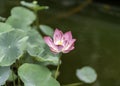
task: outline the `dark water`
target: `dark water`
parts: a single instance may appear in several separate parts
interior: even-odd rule
[[[43,24],[47,24],[54,28],[58,28],[63,30],[64,32],[70,30],[72,31],[73,35],[73,37],[77,39],[77,41],[75,45],[76,49],[68,54],[64,54],[62,58],[62,64],[60,70],[61,70],[61,74],[58,79],[62,84],[66,84],[74,82],[79,82],[79,81],[75,75],[76,69],[80,68],[84,66],[90,66],[94,68],[97,72],[98,74],[98,78],[96,82],[87,86],[120,86],[120,18],[118,15],[117,17],[114,15],[110,15],[106,13],[102,13],[97,11],[93,9],[86,9],[86,11],[81,13],[70,15],[72,16],[60,17],[57,16],[62,15],[62,13],[65,13],[70,10],[68,10],[64,11],[60,9],[54,8],[54,5],[52,10],[52,7],[50,10],[46,11],[41,11],[39,14],[40,23]],[[8,1],[6,0],[4,1],[0,0],[3,2],[0,2],[2,9],[0,12],[0,14],[4,16],[5,13],[9,13],[10,11],[9,9],[13,6],[19,3],[18,2],[18,1],[8,4]],[[46,4],[50,4],[51,5],[52,4],[48,3]],[[82,86],[86,86],[88,85],[84,85]],[[8,14],[5,15],[8,16]],[[119,15],[120,15],[120,14],[116,14]]]
[[[77,82],[78,81],[76,77],[75,76],[75,71],[77,68],[81,68],[83,66],[89,65],[96,69],[96,70],[98,74],[98,79],[96,83],[91,86],[120,86],[120,77],[117,76],[120,76],[120,67],[119,69],[120,61],[120,56],[119,52],[120,46],[120,25],[115,23],[101,20],[90,18],[92,17],[80,16],[73,16],[73,17],[68,19],[64,19],[60,21],[54,21],[54,27],[58,27],[63,29],[65,31],[70,30],[72,31],[74,36],[77,40],[76,45],[76,49],[72,52],[63,56],[63,63],[61,69],[61,75],[59,78],[60,81],[64,83],[75,82]]]

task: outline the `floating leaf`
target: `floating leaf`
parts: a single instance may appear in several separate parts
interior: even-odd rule
[[[24,64],[18,69],[18,73],[21,79],[24,83],[25,86],[60,86],[60,85],[51,75],[51,73],[46,67],[34,64],[30,64],[26,63]]]
[[[0,34],[3,33],[8,32],[12,30],[15,30],[8,24],[0,22]]]
[[[82,81],[86,83],[92,83],[96,81],[97,77],[97,75],[94,69],[88,66],[82,68],[81,69],[77,69],[76,74],[78,78]]]
[[[11,16],[6,20],[6,24],[7,23],[11,25],[15,28],[22,29],[20,28],[25,28],[31,24],[33,23],[33,22],[36,18],[35,14],[31,11],[26,8],[22,7],[14,7],[11,12]]]
[[[24,51],[24,50],[26,47],[26,42],[28,38],[24,32],[20,30],[14,30],[9,32],[8,32],[0,35],[0,65],[3,66],[9,66],[13,64],[16,60],[16,59],[20,59],[18,58],[23,55]]]
[[[54,31],[53,30],[52,28],[46,25],[40,25],[40,30],[46,35],[53,36]]]
[[[0,67],[0,86],[5,84],[5,83],[9,76],[10,72],[10,68],[8,67]]]

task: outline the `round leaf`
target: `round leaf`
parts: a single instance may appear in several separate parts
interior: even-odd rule
[[[32,23],[36,18],[35,14],[31,11],[26,8],[22,7],[16,7],[14,8],[13,8],[11,12],[11,16],[6,20],[6,24],[7,23],[11,25],[15,28],[19,28],[20,29],[29,25],[32,24]]]
[[[28,64],[27,63],[23,64],[18,70],[18,73],[21,79],[24,83],[25,86],[60,86],[60,85],[51,75],[51,73],[46,67],[34,64]]]
[[[97,77],[97,75],[94,69],[90,67],[87,66],[80,69],[77,69],[76,74],[78,78],[82,81],[86,83],[92,83],[96,81]]]
[[[3,66],[8,66],[12,65],[15,61],[17,58],[18,60],[20,56],[23,55],[24,49],[26,48],[25,44],[26,45],[27,38],[28,38],[24,32],[20,30],[15,30],[8,32],[0,35],[0,65]]]
[[[40,25],[40,30],[45,34],[50,36],[54,36],[53,35],[54,32],[52,28],[46,25]]]
[[[9,76],[10,72],[10,68],[8,67],[0,67],[0,86],[5,84],[5,83]]]

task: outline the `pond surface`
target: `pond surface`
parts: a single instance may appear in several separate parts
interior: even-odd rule
[[[64,18],[59,18],[56,16],[60,15],[60,12],[65,12],[68,10],[64,11],[59,9],[52,9],[45,11],[41,11],[39,14],[40,23],[43,24],[47,24],[54,28],[58,28],[63,30],[65,32],[69,30],[72,31],[73,35],[73,37],[77,39],[75,46],[76,47],[74,51],[73,51],[68,54],[64,54],[62,58],[62,64],[60,69],[61,73],[59,74],[61,74],[58,79],[62,84],[66,84],[74,82],[79,82],[75,74],[76,70],[76,69],[80,68],[84,66],[90,66],[94,68],[98,74],[98,78],[96,82],[93,84],[87,86],[120,86],[120,41],[120,17],[117,17],[115,16],[102,13],[98,13],[97,11],[89,10],[87,12],[75,14],[72,15]],[[3,1],[5,5],[4,6],[0,5],[4,8],[2,9],[6,9],[6,13],[8,13],[11,11],[5,7],[9,7],[7,1],[5,1],[7,0]],[[1,15],[5,14],[4,10],[1,10]],[[82,86],[86,86],[88,85],[84,85]],[[9,14],[5,15],[8,16],[8,15]]]
[[[61,67],[61,76],[59,77],[59,81],[66,84],[72,82],[79,82],[79,81],[75,75],[76,69],[80,68],[84,66],[89,66],[94,67],[98,74],[98,79],[94,84],[88,85],[91,86],[120,86],[120,66],[119,68],[120,62],[120,21],[120,17],[116,18],[116,17],[103,14],[85,15],[81,14],[73,15],[69,17],[61,19],[55,18],[55,13],[51,14],[52,15],[46,14],[50,17],[46,20],[43,20],[44,24],[48,24],[55,28],[59,28],[65,31],[71,30],[73,34],[74,38],[78,39],[77,40],[76,45],[75,43],[76,49],[68,54],[64,54],[62,58],[62,62],[63,60]],[[51,19],[52,22],[51,23],[49,19]]]

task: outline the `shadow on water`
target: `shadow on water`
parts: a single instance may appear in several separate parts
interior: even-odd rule
[[[59,76],[58,80],[62,83],[66,84],[74,82],[79,82],[79,81],[75,75],[76,69],[85,66],[92,66],[96,70],[98,74],[98,78],[96,82],[88,86],[120,86],[120,66],[119,68],[120,62],[120,55],[119,51],[120,47],[120,17],[117,17],[110,15],[102,13],[100,13],[95,10],[85,9],[88,11],[81,13],[75,14],[71,16],[64,18],[58,18],[57,15],[60,15],[60,12],[66,12],[62,10],[55,8],[57,9],[51,9],[47,11],[42,11],[39,13],[40,23],[43,24],[47,24],[53,27],[54,28],[59,28],[65,31],[71,30],[73,34],[74,38],[78,39],[77,40],[76,45],[75,43],[76,48],[75,50],[68,54],[64,54],[62,58],[62,64],[60,69],[61,71],[61,76]],[[3,6],[4,9],[7,9],[5,8],[7,7]],[[6,3],[8,3],[3,1],[5,5]],[[10,10],[7,10],[7,12],[10,12]]]

